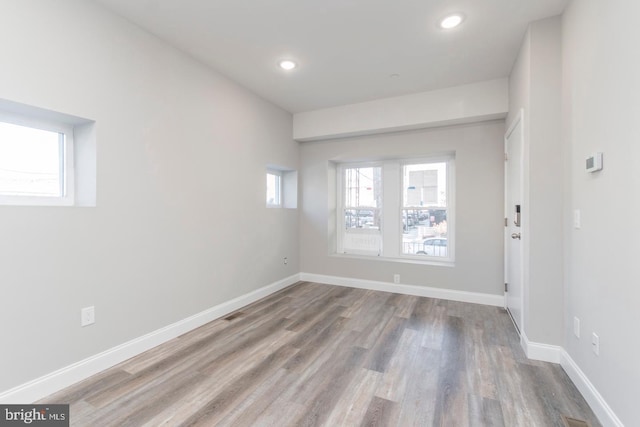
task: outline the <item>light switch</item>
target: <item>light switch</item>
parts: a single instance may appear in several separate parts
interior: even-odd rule
[[[574,212],[573,224],[575,229],[580,229],[581,227],[581,212],[579,209],[575,209]]]

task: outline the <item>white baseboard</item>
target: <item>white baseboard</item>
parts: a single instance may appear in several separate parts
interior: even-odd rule
[[[372,290],[435,298],[503,307],[505,303],[504,296],[445,289],[392,283],[324,275],[309,273],[300,273],[300,280],[327,284]]]
[[[604,427],[624,427],[623,424],[592,383],[567,352],[563,349],[561,353],[561,365],[565,371],[581,393]]]
[[[530,359],[547,362],[559,364],[561,361],[563,349],[562,347],[558,346],[533,342],[529,341],[523,330],[520,336],[520,342],[526,356]]]
[[[221,304],[135,339],[11,389],[0,393],[0,404],[23,403],[34,402],[150,349],[278,291],[301,280],[335,285],[451,300],[503,307],[505,302],[503,296],[391,283],[305,273],[299,273],[291,276]],[[581,369],[562,347],[532,342],[522,332],[520,342],[528,358],[547,362],[560,363],[599,419],[605,427],[625,427]]]
[[[34,402],[43,398],[150,349],[258,300],[278,291],[299,281],[299,273],[266,286],[208,309],[182,320],[137,338],[33,380],[4,392],[0,393],[0,404],[24,404]]]
[[[521,333],[521,344],[525,352],[526,356],[530,359],[560,364],[583,396],[597,417],[604,427],[624,427],[624,426],[597,390],[578,366],[563,348],[558,346],[543,344],[529,341],[525,333]]]

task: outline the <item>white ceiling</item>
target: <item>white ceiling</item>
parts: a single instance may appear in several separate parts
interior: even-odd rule
[[[98,2],[288,111],[293,113],[447,87],[508,76],[529,22],[561,14],[569,0],[248,0],[93,0]],[[451,12],[462,12],[466,17],[464,24],[453,30],[443,31],[437,26],[439,19]],[[283,72],[276,64],[283,58],[293,59],[300,65],[295,71]]]

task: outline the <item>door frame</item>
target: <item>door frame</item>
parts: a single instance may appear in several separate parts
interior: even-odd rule
[[[510,208],[507,204],[508,178],[507,154],[508,150],[508,139],[520,123],[521,128],[520,133],[520,157],[519,161],[520,183],[520,192],[522,208],[521,220],[521,229],[525,237],[522,241],[522,246],[520,252],[520,282],[522,287],[520,301],[521,306],[520,312],[519,327],[508,308],[508,303],[507,292],[504,292],[504,301],[505,307],[521,337],[524,333],[525,326],[524,322],[525,300],[525,295],[527,287],[525,280],[525,254],[527,246],[526,242],[527,234],[525,208],[528,208],[528,198],[526,192],[524,167],[526,155],[524,109],[520,108],[519,112],[507,129],[504,138],[504,153],[505,157],[504,180],[504,214],[506,219],[509,219]],[[508,244],[510,239],[509,228],[505,223],[504,232],[504,282],[507,283],[508,274],[509,258]]]

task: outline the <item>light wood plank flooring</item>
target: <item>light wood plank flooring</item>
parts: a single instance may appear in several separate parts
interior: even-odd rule
[[[579,392],[559,365],[526,360],[515,330],[506,312],[500,308],[457,302],[303,282],[297,284],[151,350],[47,398],[40,403],[71,403],[71,425],[78,426],[440,426],[452,427],[477,426],[564,426],[561,415],[584,420],[594,427],[600,425]]]

